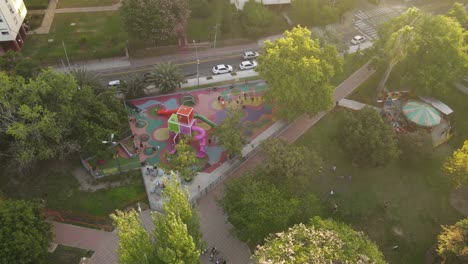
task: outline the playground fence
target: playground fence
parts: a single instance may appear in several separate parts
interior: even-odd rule
[[[112,175],[115,175],[121,173],[125,173],[134,170],[140,169],[140,163],[139,161],[130,163],[121,164],[115,167],[101,169],[98,171],[93,170],[91,166],[86,159],[82,158],[80,158],[81,162],[83,166],[87,171],[90,175],[97,179]]]

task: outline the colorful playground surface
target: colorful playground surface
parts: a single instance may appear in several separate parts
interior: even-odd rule
[[[186,106],[193,107],[193,117],[190,121],[190,132],[183,132],[183,127],[179,126],[181,133],[190,133],[193,137],[190,143],[200,158],[199,171],[211,172],[228,159],[225,151],[217,145],[217,139],[213,132],[215,126],[221,123],[225,117],[228,109],[232,108],[245,113],[242,122],[246,128],[246,137],[248,142],[256,137],[270,126],[273,122],[273,110],[271,106],[263,103],[262,95],[267,87],[266,83],[261,81],[246,83],[241,83],[229,86],[208,88],[166,95],[131,100],[126,102],[128,112],[130,117],[129,121],[132,132],[134,146],[125,146],[127,153],[138,155],[140,162],[146,162],[150,165],[157,165],[161,162],[165,162],[165,154],[173,152],[176,142],[174,138],[177,134],[169,124],[169,118],[175,123],[174,116],[180,106]]]

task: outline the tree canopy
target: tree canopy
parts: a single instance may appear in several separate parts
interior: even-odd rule
[[[450,85],[447,84],[458,79],[468,71],[468,55],[466,52],[468,45],[466,41],[466,30],[452,18],[445,16],[437,16],[425,13],[415,8],[411,8],[398,17],[391,20],[382,26],[379,31],[379,38],[374,45],[382,56],[380,57],[382,64],[397,60],[398,64],[392,76],[398,76],[402,86],[409,87],[419,94],[441,94],[445,93]],[[407,32],[410,34],[399,34],[398,32]]]
[[[320,264],[331,263],[385,263],[383,255],[378,248],[364,233],[354,231],[350,226],[329,220],[324,220],[314,217],[309,225],[299,224],[292,227],[285,232],[281,232],[267,239],[264,245],[258,246],[252,258],[253,263],[283,263],[287,264],[306,263],[316,263]]]
[[[142,40],[146,40],[161,41],[166,40],[179,34],[184,34],[186,24],[190,13],[188,0],[123,0],[120,10],[124,24],[130,34]]]
[[[437,250],[438,254],[442,257],[442,263],[445,264],[460,264],[468,262],[468,218],[466,218],[461,220],[455,224],[451,226],[442,226],[442,231],[438,238],[438,246]]]
[[[229,222],[233,225],[236,233],[239,238],[251,245],[255,245],[261,243],[268,234],[280,231],[286,229],[296,212],[298,205],[298,201],[290,197],[270,183],[260,177],[258,173],[251,172],[241,177],[234,179],[226,183],[226,187],[224,195],[220,202],[224,210],[228,215]]]
[[[219,126],[215,128],[216,134],[219,139],[219,146],[223,147],[228,153],[232,157],[239,155],[241,155],[242,147],[244,146],[245,142],[244,128],[240,120],[244,117],[244,113],[245,112],[230,108],[227,112],[226,118],[223,120]]]
[[[175,155],[170,153],[171,152],[166,152],[166,156],[167,162],[165,163],[161,163],[161,165],[164,169],[169,171],[171,170],[178,173],[179,175],[187,181],[190,181],[196,174],[194,167],[198,162],[197,157],[193,148],[189,143],[189,138],[182,137],[180,141],[174,146],[176,151]]]
[[[13,75],[17,75],[21,76],[26,79],[31,78],[39,72],[39,68],[36,62],[35,62],[29,58],[25,57],[21,52],[17,52],[10,50],[0,56],[0,70],[8,73]]]
[[[316,40],[311,39],[311,33],[308,29],[298,26],[284,33],[285,37],[277,40],[273,43],[266,40],[262,55],[258,59],[259,64],[256,69],[259,73],[261,77],[267,81],[269,86],[265,93],[265,99],[273,103],[277,106],[277,112],[275,112],[279,117],[289,119],[293,118],[300,114],[305,113],[312,115],[318,112],[329,109],[333,104],[333,99],[334,87],[330,84],[330,80],[341,67],[343,61],[338,55],[336,48],[327,44],[321,47]]]
[[[386,164],[396,159],[399,155],[398,142],[394,131],[390,124],[383,119],[379,112],[371,108],[367,107],[360,111],[347,113],[340,126],[340,141],[346,154],[355,162],[362,166],[377,166]]]
[[[242,19],[241,21],[245,31],[247,32],[247,34],[253,37],[257,37],[265,33],[268,28],[271,24],[273,19],[273,15],[270,10],[261,3],[254,0],[250,0],[245,3],[242,14]]]
[[[468,184],[468,140],[465,140],[463,146],[459,149],[454,151],[451,157],[448,158],[443,167],[445,171],[455,184],[458,188],[463,184]]]
[[[152,219],[155,225],[153,233],[154,240],[151,239],[147,232],[143,227],[138,213],[134,210],[125,213],[119,211],[111,216],[117,227],[117,233],[119,240],[119,247],[117,252],[121,263],[140,263],[183,264],[198,263],[201,250],[201,233],[199,229],[199,222],[198,215],[195,209],[188,201],[188,189],[182,189],[181,185],[177,180],[176,176],[172,173],[170,178],[165,181],[165,189],[162,195],[164,202],[163,206],[164,214],[160,213],[152,213]]]
[[[156,88],[160,89],[161,93],[167,93],[172,92],[176,89],[180,87],[180,85],[184,78],[179,68],[175,64],[169,63],[162,63],[155,66],[155,67],[151,75],[151,80],[154,84]]]
[[[4,95],[0,100],[0,133],[6,138],[7,148],[3,154],[10,156],[22,166],[27,166],[39,160],[45,160],[55,158],[64,158],[71,153],[79,151],[84,151],[88,153],[96,153],[102,149],[101,140],[106,138],[112,133],[118,134],[126,120],[124,107],[115,97],[112,91],[106,92],[96,96],[92,88],[88,86],[79,87],[72,75],[56,72],[52,70],[42,71],[37,77],[26,82],[22,77],[0,73],[0,94]]]
[[[46,263],[46,259],[48,252],[48,248],[52,238],[50,223],[46,222],[46,218],[44,214],[43,204],[36,201],[21,201],[23,200],[14,201],[10,200],[0,201],[0,259],[2,263],[16,263],[20,264],[33,263]]]
[[[452,7],[447,14],[447,16],[453,18],[458,22],[459,22],[462,27],[466,30],[468,30],[468,13],[467,13],[463,4],[458,2],[455,2]]]

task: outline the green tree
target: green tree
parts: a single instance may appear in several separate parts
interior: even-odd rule
[[[195,152],[193,148],[189,143],[189,138],[182,138],[175,146],[176,153],[171,155],[168,151],[166,154],[167,163],[161,163],[161,165],[164,169],[169,171],[171,170],[178,173],[178,175],[187,181],[191,181],[193,176],[195,176],[197,172],[194,169],[194,167],[198,162]]]
[[[24,57],[22,53],[9,50],[0,56],[0,70],[7,72],[10,74],[17,75],[21,76],[27,79],[31,78],[39,72],[39,68],[36,62],[27,57]]]
[[[46,263],[46,259],[49,245],[52,239],[51,227],[44,214],[44,208],[42,203],[35,201],[25,201],[19,200],[17,201],[7,200],[0,203],[0,222],[2,223],[0,227],[0,259],[2,263]]]
[[[237,11],[237,9],[229,2],[224,0],[223,13],[221,25],[221,32],[225,34],[231,32],[233,20],[233,17]]]
[[[296,23],[305,26],[321,26],[337,22],[341,11],[342,12],[346,10],[344,9],[349,7],[344,3],[352,1],[337,1],[340,6],[338,9],[338,5],[334,6],[330,6],[328,1],[312,0],[293,0],[291,6],[291,16]],[[343,4],[339,3],[343,2]]]
[[[111,217],[117,227],[117,234],[119,242],[117,253],[119,257],[119,263],[132,264],[140,264],[158,263],[154,248],[149,235],[142,225],[139,215],[134,209],[128,212],[116,211],[116,213],[111,215]]]
[[[263,246],[258,246],[252,258],[253,263],[283,263],[287,264],[302,263],[315,263],[319,264],[332,263],[385,263],[383,255],[378,248],[364,233],[355,231],[347,225],[335,222],[331,220],[325,220],[315,217],[308,226],[301,223],[290,228],[286,232],[282,232],[268,238]]]
[[[459,22],[462,27],[466,30],[468,30],[468,15],[463,4],[458,2],[455,2],[452,7],[447,14],[447,16],[453,18],[458,22]]]
[[[5,95],[0,100],[0,132],[7,142],[7,148],[3,154],[10,156],[19,163],[22,168],[32,165],[35,161],[56,158],[66,158],[69,154],[79,151],[95,153],[102,148],[101,140],[108,137],[110,133],[117,133],[125,122],[125,110],[122,104],[116,99],[114,94],[105,91],[99,96],[95,96],[93,89],[87,86],[79,87],[72,75],[47,70],[42,72],[37,78],[31,80],[27,83],[23,78],[0,73],[0,93]]]
[[[448,158],[443,167],[447,175],[450,177],[457,187],[459,187],[463,184],[468,184],[468,140],[465,140],[463,146],[459,149],[454,151],[451,157]]]
[[[234,226],[234,230],[238,237],[250,245],[260,244],[268,234],[280,231],[286,228],[290,223],[297,211],[298,204],[297,200],[288,196],[273,185],[262,178],[261,172],[250,172],[241,177],[233,179],[226,183],[224,195],[220,201],[221,206],[228,215],[229,222]]]
[[[274,138],[266,140],[261,143],[261,151],[267,159],[264,162],[264,170],[273,183],[277,186],[283,186],[294,192],[304,193],[310,188],[313,172],[319,171],[320,163],[320,159],[317,153],[304,147],[299,146],[289,145],[282,139]]]
[[[154,83],[155,87],[159,89],[163,93],[167,93],[172,92],[176,89],[180,87],[180,85],[183,80],[183,76],[179,68],[175,64],[169,63],[162,63],[157,65],[154,69],[152,73],[151,78]]]
[[[244,128],[241,121],[244,116],[244,112],[232,108],[227,110],[226,118],[222,121],[220,125],[215,128],[216,134],[219,139],[219,145],[227,151],[230,157],[234,157],[240,155],[243,147],[245,143]]]
[[[201,18],[205,18],[211,15],[211,6],[208,2],[207,0],[190,0],[189,3],[189,7],[191,11],[191,15],[193,15],[193,17]]]
[[[278,110],[276,113],[282,118],[291,119],[302,113],[306,113],[312,115],[330,108],[333,104],[333,97],[334,87],[330,84],[330,80],[341,67],[342,63],[342,59],[338,57],[337,51],[335,47],[328,45],[321,47],[316,40],[311,39],[311,33],[308,29],[298,26],[284,33],[285,37],[277,40],[273,43],[266,40],[262,55],[258,59],[259,65],[256,70],[260,73],[260,76],[268,82],[269,88],[265,93],[265,99],[275,104]]]
[[[126,99],[132,99],[142,97],[145,95],[144,89],[145,87],[145,83],[144,79],[141,75],[137,74],[135,74],[128,76],[121,84],[121,85],[118,90],[122,93],[124,94]]]
[[[454,19],[444,16],[436,16],[422,12],[416,8],[411,8],[401,15],[382,26],[379,32],[379,38],[374,46],[381,56],[380,65],[388,62],[392,65],[398,63],[394,74],[402,86],[410,87],[419,94],[445,94],[451,86],[447,84],[459,79],[468,71],[468,54],[465,52],[468,48],[466,40],[466,31]]]
[[[120,12],[125,26],[130,35],[134,36],[142,40],[163,41],[175,36],[185,30],[185,26],[190,12],[189,7],[188,0],[143,0],[139,1],[129,0],[123,0],[120,8]]]
[[[103,92],[104,92],[107,87],[104,87],[98,77],[95,73],[87,70],[87,69],[83,67],[79,67],[71,70],[70,74],[71,73],[75,79],[79,88],[87,86],[92,88],[95,92],[95,94],[99,94]]]
[[[241,22],[245,31],[246,31],[248,35],[253,37],[257,37],[265,33],[268,29],[272,22],[273,18],[273,14],[261,3],[257,2],[254,0],[250,0],[244,5]]]
[[[451,226],[442,226],[442,231],[438,238],[438,245],[437,252],[443,259],[442,263],[445,264],[451,263],[452,264],[459,264],[468,262],[468,217],[459,221],[455,224]]]
[[[340,126],[340,142],[345,152],[353,161],[362,166],[377,166],[386,164],[398,158],[399,152],[397,139],[394,131],[390,124],[383,119],[379,112],[372,108],[367,107],[362,110],[355,112],[347,113]]]

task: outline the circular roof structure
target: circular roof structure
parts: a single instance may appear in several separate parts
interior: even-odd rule
[[[429,105],[422,102],[416,101],[408,101],[403,107],[403,112],[407,119],[416,124],[421,126],[428,127],[432,127],[438,125],[441,121],[441,115],[436,109]]]

